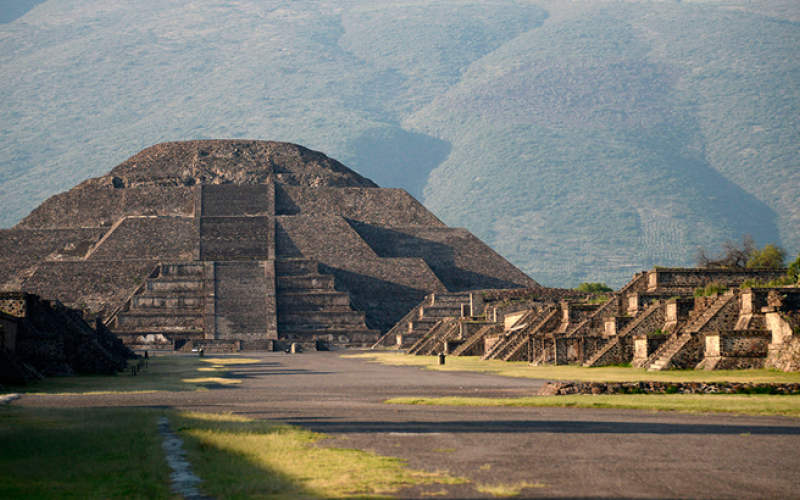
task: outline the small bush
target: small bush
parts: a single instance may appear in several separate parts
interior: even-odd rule
[[[705,287],[697,288],[694,292],[694,297],[699,297],[710,296],[716,293],[723,293],[729,290],[724,284],[718,283],[711,283]]]
[[[574,290],[586,293],[601,294],[613,291],[614,290],[605,283],[581,283]]]

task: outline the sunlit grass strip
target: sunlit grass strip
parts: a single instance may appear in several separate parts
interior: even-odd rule
[[[407,469],[403,460],[380,456],[358,450],[316,446],[326,436],[291,426],[247,419],[231,415],[184,413],[175,417],[173,422],[180,435],[185,441],[189,459],[197,475],[203,479],[202,489],[208,494],[220,499],[254,498],[287,499],[322,498],[380,498],[406,486],[421,484],[456,484],[468,481],[462,478],[454,478],[445,473],[432,473]]]
[[[471,398],[467,397],[417,398],[412,397],[396,398],[384,401],[388,404],[446,406],[494,406],[517,407],[565,407],[631,409],[663,411],[696,412],[723,412],[762,416],[781,416],[800,417],[800,396],[746,395],[657,395],[647,394],[645,395],[589,395],[543,396],[516,398]]]
[[[225,378],[221,377],[201,377],[199,378],[182,379],[183,382],[195,384],[207,385],[211,384],[212,385],[216,384],[219,385],[233,385],[242,383],[242,381],[238,379]]]
[[[252,364],[261,362],[262,360],[254,358],[244,358],[233,357],[229,358],[199,358],[200,360],[214,365],[221,366],[241,365],[248,364]]]
[[[490,494],[495,497],[509,497],[518,496],[523,489],[534,488],[543,488],[547,486],[541,483],[519,482],[521,483],[505,484],[497,484],[493,485],[487,484],[479,484],[474,486],[477,492]]]
[[[587,368],[571,365],[563,366],[529,366],[527,362],[508,362],[496,360],[481,361],[479,357],[446,357],[446,365],[438,366],[436,356],[416,356],[383,351],[344,356],[372,361],[391,366],[415,366],[438,371],[466,371],[486,373],[511,377],[567,381],[604,382],[626,382],[649,381],[676,382],[741,382],[764,383],[800,383],[800,373],[789,373],[764,369],[756,370],[726,370],[722,371],[678,370],[655,372],[648,372],[644,369],[625,367],[603,367]]]
[[[170,491],[168,469],[164,460],[160,437],[156,428],[157,412],[141,409],[63,409],[10,406],[0,408],[0,498],[57,500],[64,499],[174,499]]]

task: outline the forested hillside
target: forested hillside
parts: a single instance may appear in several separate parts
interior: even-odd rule
[[[200,0],[189,3],[176,0],[33,0],[10,3],[0,1],[0,175],[0,226],[9,228],[49,196],[105,172],[139,150],[158,142],[202,138],[247,138],[291,141],[324,152],[386,187],[405,187],[450,226],[465,226],[542,284],[569,287],[583,281],[604,281],[619,287],[634,272],[656,265],[687,265],[699,245],[710,248],[748,232],[760,243],[779,243],[795,256],[800,249],[800,57],[800,5],[794,0],[717,1],[511,0],[376,3],[363,0]]]

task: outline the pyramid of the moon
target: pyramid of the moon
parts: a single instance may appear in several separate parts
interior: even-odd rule
[[[234,140],[212,140],[160,144],[142,151],[103,176],[88,180],[64,193],[51,197],[12,229],[0,230],[0,289],[21,290],[63,302],[105,322],[129,347],[176,348],[187,345],[230,342],[243,349],[268,349],[279,340],[350,345],[371,344],[430,293],[539,286],[466,230],[449,228],[402,189],[384,189],[322,154],[288,143]]]

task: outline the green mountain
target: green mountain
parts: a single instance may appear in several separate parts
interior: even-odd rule
[[[775,242],[795,254],[800,250],[800,150],[800,5],[794,0],[647,1],[597,0],[390,2],[378,4],[361,0],[213,1],[33,0],[0,6],[0,144],[0,226],[11,227],[47,197],[104,172],[141,149],[162,141],[210,138],[250,138],[292,141],[326,153],[385,187],[404,187],[449,225],[468,228],[543,285],[573,286],[582,281],[604,281],[619,287],[634,272],[655,265],[688,265],[698,245],[710,248],[748,232],[761,244]]]

